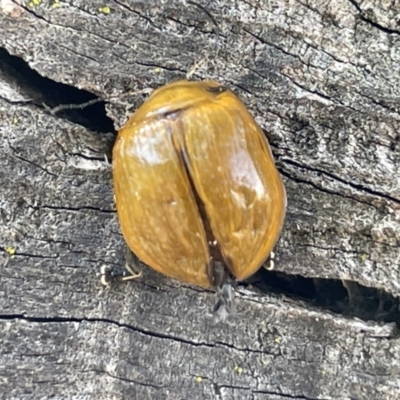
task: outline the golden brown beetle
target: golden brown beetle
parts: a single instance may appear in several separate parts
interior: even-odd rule
[[[150,97],[131,117],[119,133],[113,152],[113,177],[118,215],[124,237],[130,249],[144,262],[159,272],[182,281],[206,287],[219,285],[218,269],[221,262],[237,280],[243,280],[256,272],[269,255],[279,236],[284,219],[286,204],[286,195],[280,176],[275,166],[269,146],[261,130],[240,100],[228,89],[213,81],[194,82],[180,81],[162,87],[154,92]]]

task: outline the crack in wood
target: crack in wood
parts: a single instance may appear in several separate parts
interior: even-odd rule
[[[20,91],[31,98],[30,103],[44,109],[43,103],[52,108],[63,104],[78,104],[87,102],[96,99],[95,95],[85,90],[78,89],[73,86],[57,82],[42,76],[28,65],[29,64],[19,57],[10,55],[4,48],[0,48],[0,67],[6,74],[7,79],[17,83]],[[59,113],[59,116],[68,120],[86,127],[87,128],[102,133],[115,132],[112,120],[106,116],[105,109],[105,101],[99,101],[99,102],[81,110],[77,109],[70,110],[66,109]]]

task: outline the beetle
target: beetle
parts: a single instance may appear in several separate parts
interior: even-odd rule
[[[124,238],[129,248],[146,264],[161,273],[184,282],[207,288],[223,286],[224,275],[229,274],[239,281],[246,279],[257,271],[268,257],[279,237],[284,220],[286,207],[286,194],[280,175],[275,165],[269,145],[262,131],[239,98],[226,87],[213,81],[178,81],[157,89],[131,117],[119,132],[113,150],[113,180],[118,218]]]

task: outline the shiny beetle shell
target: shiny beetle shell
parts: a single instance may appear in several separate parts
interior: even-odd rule
[[[159,272],[182,281],[206,287],[213,286],[212,270],[216,252],[220,255],[225,266],[236,279],[243,280],[257,271],[269,255],[279,236],[284,219],[286,206],[286,196],[281,178],[275,166],[269,146],[261,130],[240,100],[228,89],[213,81],[194,82],[181,81],[158,88],[131,117],[119,133],[113,152],[113,177],[118,215],[123,235],[130,249],[145,263]]]

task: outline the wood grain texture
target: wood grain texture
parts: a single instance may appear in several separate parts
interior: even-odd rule
[[[123,243],[114,209],[110,166],[104,155],[109,155],[116,134],[95,132],[84,125],[46,112],[41,103],[51,104],[58,94],[24,76],[11,73],[8,64],[0,64],[0,269],[0,397],[7,399],[68,398],[218,399],[396,399],[400,396],[399,341],[396,327],[333,314],[303,302],[265,294],[236,293],[238,316],[221,323],[208,313],[216,300],[213,293],[176,283],[145,268],[142,280],[106,289],[100,286],[98,272],[101,264],[117,268],[123,265]],[[287,189],[288,211],[282,237],[276,250],[276,270],[305,277],[350,280],[400,296],[400,102],[400,32],[396,18],[400,10],[377,2],[336,1],[212,2],[206,6],[219,25],[219,39],[211,19],[197,7],[180,1],[110,2],[110,15],[97,11],[103,5],[82,1],[60,2],[57,8],[46,2],[31,8],[24,3],[0,1],[0,47],[26,61],[32,69],[48,79],[91,92],[107,100],[107,112],[119,129],[144,97],[125,94],[179,79],[199,60],[208,56],[193,77],[217,80],[237,92],[267,134]],[[12,258],[9,247],[17,251]]]

